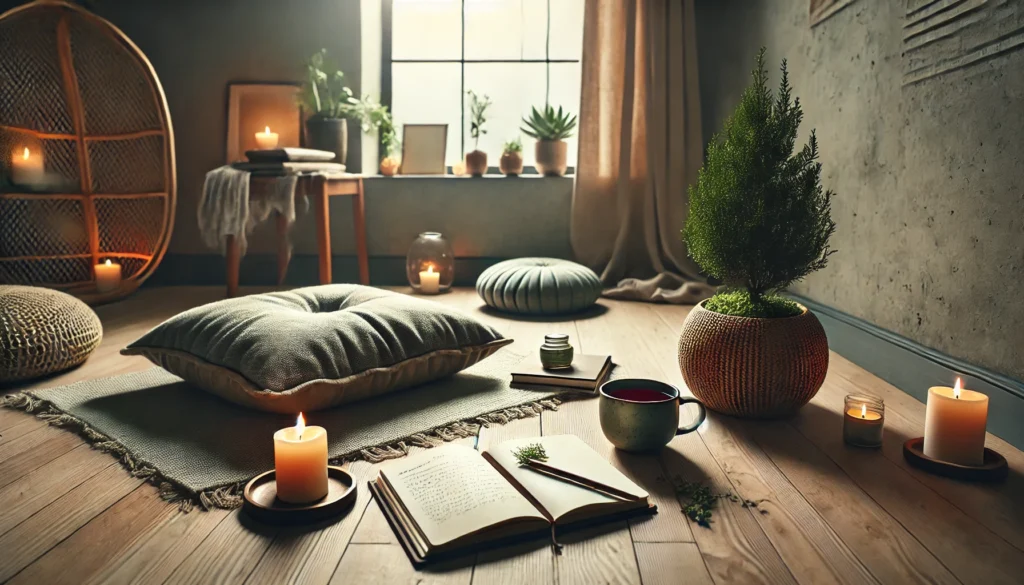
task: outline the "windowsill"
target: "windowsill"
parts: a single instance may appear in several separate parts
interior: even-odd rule
[[[363,177],[366,179],[385,179],[390,180],[417,179],[440,180],[461,180],[472,181],[484,179],[487,180],[499,179],[506,180],[517,180],[521,179],[534,180],[548,179],[557,181],[564,180],[573,180],[575,175],[569,174],[562,176],[546,176],[535,174],[525,174],[511,177],[499,174],[489,174],[478,177],[473,177],[468,175],[458,176],[449,174],[441,175],[403,175],[387,176],[376,174]]]

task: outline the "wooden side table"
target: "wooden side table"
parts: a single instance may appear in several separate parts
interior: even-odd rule
[[[319,266],[319,279],[321,284],[330,284],[332,280],[332,268],[329,201],[332,196],[352,196],[354,228],[360,284],[369,285],[369,273],[365,221],[365,201],[362,175],[340,173],[328,175],[315,175],[300,177],[296,189],[297,198],[304,192],[309,193],[316,223]],[[234,297],[238,294],[240,263],[240,250],[234,236],[228,236],[226,243],[227,277],[227,297]],[[284,216],[278,215],[276,219],[278,249],[277,253],[278,275],[278,285],[283,284],[289,262],[288,223]]]

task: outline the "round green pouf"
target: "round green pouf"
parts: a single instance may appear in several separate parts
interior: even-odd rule
[[[593,305],[602,293],[602,284],[598,276],[593,270],[571,261],[549,258],[521,258],[501,262],[485,270],[478,279],[476,285],[477,292],[487,305],[498,310],[515,313],[545,315],[565,314],[581,311]]]

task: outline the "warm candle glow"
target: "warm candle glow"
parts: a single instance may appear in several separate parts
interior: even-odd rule
[[[953,390],[954,398],[959,399],[961,394],[962,385],[961,380],[958,376]]]
[[[111,260],[109,259],[108,258],[105,262],[106,267],[107,266],[111,266],[112,264]]]
[[[861,411],[861,418],[865,418],[867,413],[866,404],[862,404]]]
[[[268,125],[267,127],[266,125],[264,133],[266,134],[270,134],[270,130]]]
[[[427,268],[427,272],[431,274],[434,272],[433,267],[432,265],[428,264]]]
[[[30,149],[27,147],[24,148],[22,159],[27,161],[30,157]]]
[[[295,427],[297,436],[301,440],[306,427],[305,421],[301,411],[297,418],[296,426]]]

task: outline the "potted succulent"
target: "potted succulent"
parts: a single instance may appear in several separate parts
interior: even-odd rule
[[[521,139],[518,137],[513,140],[506,142],[503,147],[503,152],[499,162],[499,170],[507,176],[512,177],[520,175],[523,169],[522,144]]]
[[[314,149],[329,151],[336,154],[335,162],[345,163],[347,156],[347,119],[358,102],[344,82],[344,73],[338,69],[328,74],[327,54],[326,49],[323,49],[311,56],[306,65],[307,77],[302,89],[301,98],[310,115],[306,122],[307,146]]]
[[[689,390],[710,408],[731,415],[755,418],[777,417],[793,413],[811,399],[824,381],[829,361],[828,341],[819,320],[805,307],[778,294],[784,287],[825,266],[832,252],[828,241],[836,229],[830,214],[833,192],[822,190],[816,138],[813,130],[805,147],[793,152],[802,113],[798,100],[792,100],[785,60],[781,68],[781,84],[776,96],[767,88],[763,48],[757,57],[752,86],[747,88],[734,114],[709,144],[705,163],[689,192],[690,208],[683,235],[690,254],[705,273],[724,283],[723,290],[694,307],[684,323],[679,344],[679,365]]]
[[[546,176],[561,176],[565,174],[567,167],[567,146],[564,139],[572,136],[577,123],[577,117],[566,112],[560,106],[556,111],[551,105],[546,105],[542,111],[538,111],[536,107],[532,108],[531,116],[522,120],[526,127],[520,128],[524,133],[536,139],[535,152],[535,164],[539,172]]]
[[[488,132],[483,128],[486,121],[486,112],[492,103],[487,95],[480,97],[470,89],[467,93],[470,99],[470,135],[474,142],[474,150],[465,155],[465,164],[467,172],[473,176],[478,177],[484,175],[487,171],[487,153],[478,149],[480,135]]]

